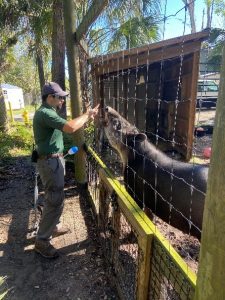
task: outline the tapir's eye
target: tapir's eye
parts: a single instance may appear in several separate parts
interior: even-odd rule
[[[121,130],[121,124],[119,120],[118,119],[114,119],[113,122],[113,128],[116,130]]]
[[[122,123],[118,122],[117,129],[120,130],[121,130],[121,124]]]

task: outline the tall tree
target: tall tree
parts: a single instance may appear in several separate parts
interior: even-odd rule
[[[25,15],[27,7],[25,2],[17,0],[19,1],[0,1],[0,28],[1,32],[0,45],[0,74],[7,69],[9,60],[7,60],[9,52],[12,48],[17,42],[20,35],[23,34],[26,29],[26,24],[27,24],[26,20]],[[8,127],[7,118],[7,111],[3,95],[1,92],[0,97],[0,128],[2,131],[6,131]]]
[[[161,1],[149,0],[143,0],[139,1],[135,0],[131,0],[127,2],[119,0],[114,0],[110,6],[110,10],[106,12],[106,18],[107,22],[112,29],[108,46],[108,51],[113,51],[120,50],[126,48],[126,49],[139,46],[159,40],[159,26],[158,19],[161,12]]]
[[[65,35],[64,30],[63,7],[63,0],[54,0],[53,3],[53,10],[52,33],[52,80],[58,83],[62,88],[63,89],[65,89]],[[65,118],[66,118],[66,102],[64,102],[62,107],[60,111],[60,115]]]
[[[61,0],[54,0],[53,3],[53,12],[52,33],[52,80],[56,82],[64,89],[65,89],[65,35],[64,30],[63,9],[63,1]]]
[[[211,67],[210,66],[210,71],[217,72],[219,73],[222,60],[222,51],[224,46],[225,40],[225,30],[223,29],[217,28],[213,28],[211,31],[208,43],[209,45],[210,51],[208,59],[208,63]]]
[[[128,1],[118,0],[112,0],[95,23],[90,27],[85,36],[85,38],[93,54],[99,54],[104,52],[102,51],[115,51],[131,47],[134,47],[159,40],[160,25],[158,21],[161,10],[161,1],[151,0],[132,0]],[[76,4],[76,10],[78,14],[78,24],[86,11],[90,1],[85,0]]]
[[[190,19],[191,27],[191,33],[195,33],[196,31],[195,15],[195,1],[191,0],[183,0],[183,3],[188,6],[187,7]]]
[[[37,65],[38,71],[40,88],[41,90],[47,78],[45,78],[45,70],[44,66],[49,58],[49,54],[51,50],[51,43],[52,21],[52,0],[39,0],[38,2],[36,1],[31,2],[29,9],[28,15],[29,27],[28,37],[29,41],[29,51],[30,55],[34,57]]]
[[[79,39],[74,40],[74,36],[79,36],[76,32],[80,32],[80,37],[82,38],[85,35],[88,28],[98,15],[103,7],[102,4],[105,4],[109,1],[105,0],[100,0],[93,2],[86,15],[82,21],[80,26],[76,29],[76,15],[74,9],[74,0],[64,0],[64,12],[65,30],[66,36],[67,54],[68,60],[70,81],[71,99],[71,109],[73,118],[80,116],[82,112],[81,80],[80,73],[80,66],[79,47],[78,43]],[[74,160],[76,168],[75,177],[76,181],[80,184],[81,187],[86,187],[87,178],[85,165],[86,165],[85,153],[83,148],[84,138],[84,133],[83,128],[81,128],[75,132],[73,136],[76,144],[81,150],[75,155]]]

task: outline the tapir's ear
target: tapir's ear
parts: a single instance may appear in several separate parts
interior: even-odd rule
[[[135,141],[138,142],[142,142],[146,140],[147,138],[146,134],[142,133],[138,133],[135,137]]]
[[[107,105],[105,108],[105,112],[108,112],[109,111],[109,107]]]

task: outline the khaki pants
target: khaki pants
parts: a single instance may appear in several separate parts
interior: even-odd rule
[[[45,192],[45,196],[44,207],[42,217],[37,235],[37,239],[45,240],[49,240],[59,220],[63,210],[64,200],[64,184],[65,166],[65,162],[64,158],[58,157],[60,158],[39,159],[37,162],[37,169],[39,173]]]

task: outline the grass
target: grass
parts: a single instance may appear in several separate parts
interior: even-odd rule
[[[31,125],[27,126],[21,123],[16,122],[15,124],[11,126],[8,132],[4,133],[5,132],[0,132],[0,157],[1,159],[12,158],[22,156],[26,156],[31,155],[33,140],[32,126]]]
[[[23,122],[16,122],[10,125],[10,129],[5,133],[0,131],[0,159],[7,159],[19,157],[24,156],[30,156],[33,148],[33,142],[34,142],[33,138],[32,121],[29,125],[25,125]],[[66,153],[72,146],[76,146],[73,140],[73,136],[70,134],[63,133],[64,145],[64,152]],[[89,145],[91,143],[93,135],[94,127],[93,123],[90,123],[88,127],[85,130],[86,141]]]
[[[26,110],[30,113],[35,112],[35,106],[31,105],[28,105],[24,107],[24,108],[16,110],[13,110],[13,115],[18,115],[23,113],[24,111],[25,110]],[[8,111],[8,116],[10,113],[8,109]]]

